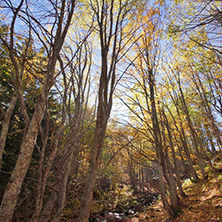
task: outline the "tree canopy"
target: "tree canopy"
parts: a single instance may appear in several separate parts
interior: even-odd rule
[[[221,1],[207,0],[203,1],[125,0],[65,0],[19,1],[3,0],[0,4],[0,43],[0,182],[0,221],[77,221],[85,222],[89,221],[116,220],[114,213],[123,214],[122,220],[127,219],[151,205],[160,196],[164,208],[171,217],[176,217],[180,214],[183,201],[189,194],[183,183],[186,178],[192,183],[203,183],[213,177],[220,181],[221,165],[219,159],[222,148],[221,128],[222,124],[222,63],[221,38],[222,24]]]

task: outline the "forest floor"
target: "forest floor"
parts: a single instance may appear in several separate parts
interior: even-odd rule
[[[133,222],[141,221],[141,222],[145,221],[154,222],[168,222],[172,221],[177,222],[193,222],[191,221],[200,222],[222,222],[222,173],[212,172],[208,171],[208,175],[209,175],[207,180],[202,180],[196,183],[192,183],[189,179],[184,182],[183,186],[185,193],[189,196],[181,200],[181,211],[176,218],[171,218],[167,212],[163,209],[162,202],[159,201],[155,204],[151,206],[143,213],[137,218],[130,220]]]

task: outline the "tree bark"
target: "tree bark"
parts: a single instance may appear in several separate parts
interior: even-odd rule
[[[29,167],[29,165],[36,142],[37,136],[40,128],[41,122],[44,116],[47,105],[49,91],[53,85],[55,70],[56,62],[65,39],[72,17],[74,10],[75,0],[71,1],[70,7],[67,13],[67,20],[64,22],[66,0],[63,0],[60,15],[58,19],[58,23],[53,46],[53,49],[49,57],[48,64],[45,81],[38,101],[32,118],[26,134],[21,146],[19,155],[14,169],[10,178],[2,200],[0,211],[0,221],[4,221],[6,222],[10,221],[13,215],[18,198],[26,173]]]
[[[99,103],[98,114],[97,118],[96,127],[95,131],[93,144],[91,154],[89,169],[87,180],[87,184],[85,192],[83,197],[81,206],[82,206],[80,217],[80,222],[88,222],[88,221],[90,214],[91,203],[93,195],[93,191],[95,186],[97,173],[98,163],[99,165],[100,157],[101,153],[105,135],[108,118],[107,114],[109,114],[109,110],[108,109],[105,115],[104,110],[104,104],[102,104],[100,100]]]
[[[199,147],[197,146],[201,145],[199,141],[198,135],[197,134],[194,128],[192,121],[191,121],[188,109],[186,103],[180,83],[177,84],[179,84],[179,88],[181,96],[181,101],[183,105],[183,110],[186,115],[187,122],[190,129],[191,135],[193,139],[194,146],[197,159],[203,179],[206,179],[207,177],[207,175],[204,169],[204,163],[202,158],[201,157],[199,149]]]
[[[173,175],[173,168],[169,158],[169,154],[168,150],[169,146],[167,146],[166,141],[165,127],[164,118],[166,117],[164,113],[164,110],[162,110],[160,119],[161,123],[163,143],[164,151],[164,160],[163,164],[164,174],[165,178],[166,178],[169,189],[170,203],[172,207],[173,215],[174,216],[176,216],[178,213],[180,209],[179,205],[179,201],[180,199],[177,193],[176,182]]]
[[[176,184],[176,182],[173,176],[173,169],[169,159],[168,149],[167,151],[166,149],[165,154],[165,163],[167,164],[164,164],[164,174],[168,184],[169,188],[170,203],[172,207],[173,215],[173,216],[177,216],[178,213],[180,209],[179,205],[179,201],[180,199],[177,193]]]
[[[1,171],[1,166],[3,154],[3,152],[5,145],[8,133],[11,117],[15,107],[18,97],[18,95],[16,91],[14,91],[10,104],[10,105],[3,117],[1,133],[0,138],[0,169]]]
[[[151,105],[152,119],[153,128],[155,145],[156,149],[157,162],[157,166],[159,178],[159,185],[161,197],[161,199],[163,203],[164,208],[168,211],[170,215],[173,215],[173,211],[167,199],[165,191],[166,191],[166,189],[164,183],[164,169],[163,171],[164,158],[163,151],[162,140],[159,125],[156,108],[155,99],[155,95],[154,88],[155,82],[153,74],[153,70],[149,67],[148,66],[148,71],[149,77],[148,75],[149,80],[150,92]]]
[[[40,99],[37,105],[36,110],[31,120],[29,128],[22,144],[18,158],[14,169],[10,178],[5,192],[2,201],[0,211],[0,221],[10,221],[13,215],[14,210],[16,205],[23,181],[27,172],[32,155],[39,129],[40,124],[44,114],[46,103],[47,96],[43,94],[42,99]]]
[[[118,57],[120,53],[126,46],[122,47],[123,39],[123,29],[126,15],[130,13],[130,9],[132,8],[133,2],[126,2],[118,1],[116,2],[112,0],[107,2],[103,1],[99,3],[90,2],[90,6],[92,10],[95,14],[98,26],[98,30],[100,43],[101,57],[101,71],[99,83],[98,101],[96,122],[96,126],[94,134],[94,139],[91,148],[90,160],[89,167],[88,175],[86,183],[85,192],[82,201],[82,207],[79,219],[82,222],[88,222],[93,194],[93,191],[96,181],[97,170],[103,145],[105,135],[108,121],[110,114],[112,106],[113,98],[113,94],[115,89],[116,79],[116,68],[118,61]]]
[[[217,125],[214,117],[212,113],[211,108],[207,99],[205,90],[203,85],[198,74],[196,74],[201,90],[200,90],[198,85],[194,79],[194,81],[197,89],[200,95],[204,108],[209,120],[210,120],[212,129],[215,137],[217,141],[219,147],[222,148],[221,133]],[[201,92],[202,89],[202,94]]]
[[[173,159],[175,172],[176,176],[176,179],[179,190],[181,197],[186,197],[186,195],[183,190],[182,187],[182,185],[180,179],[179,168],[177,160],[175,151],[174,147],[171,133],[168,120],[164,112],[163,113],[165,120],[165,124],[167,129],[169,140],[169,145],[172,152]]]
[[[170,95],[171,97],[175,106],[179,120],[180,130],[178,127],[176,123],[175,119],[172,114],[170,110],[168,109],[171,115],[174,120],[174,124],[178,132],[179,132],[180,138],[181,141],[184,149],[185,154],[187,158],[189,170],[192,177],[192,180],[195,182],[197,182],[199,179],[193,166],[192,160],[190,154],[189,147],[188,149],[187,139],[184,130],[178,106],[176,102],[172,96],[170,93]]]

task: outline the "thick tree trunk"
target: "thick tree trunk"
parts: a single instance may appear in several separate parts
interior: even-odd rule
[[[30,123],[30,125],[21,147],[19,155],[14,169],[10,178],[5,192],[2,201],[0,211],[0,221],[4,221],[7,222],[11,220],[18,198],[21,188],[23,182],[27,171],[29,166],[30,161],[32,156],[33,150],[35,146],[37,135],[38,135],[39,127],[43,118],[47,101],[47,96],[46,94],[42,94],[42,96],[37,105],[36,110]]]
[[[56,18],[55,22],[57,28],[55,31],[54,42],[50,46],[49,50],[50,54],[48,61],[48,63],[46,75],[39,99],[36,106],[35,111],[32,118],[21,146],[19,155],[14,169],[10,178],[6,189],[3,197],[0,209],[0,221],[9,222],[13,215],[14,211],[18,198],[27,170],[28,170],[33,151],[36,144],[37,137],[45,111],[47,105],[49,92],[53,84],[55,71],[56,62],[63,44],[70,25],[75,5],[75,0],[69,2],[63,1],[58,15],[58,21]],[[67,8],[65,7],[67,3]]]

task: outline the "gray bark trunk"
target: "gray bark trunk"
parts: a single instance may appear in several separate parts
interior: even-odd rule
[[[14,169],[10,178],[2,200],[0,210],[0,221],[9,222],[13,215],[18,198],[26,173],[29,167],[29,165],[36,142],[36,140],[41,124],[44,115],[48,100],[48,94],[53,84],[55,71],[56,62],[68,31],[74,10],[75,2],[76,1],[72,0],[70,5],[66,14],[66,22],[65,19],[65,11],[66,1],[62,1],[62,5],[60,15],[58,21],[56,21],[57,25],[53,47],[53,51],[51,51],[51,55],[49,57],[46,75],[44,83],[39,100],[38,100],[35,111],[32,118],[28,129],[24,139],[21,146],[19,155]]]
[[[21,188],[23,182],[25,177],[26,172],[27,172],[32,155],[35,145],[36,140],[41,122],[43,118],[47,101],[47,93],[43,93],[41,98],[37,104],[36,110],[31,120],[29,128],[22,144],[18,158],[14,169],[10,179],[8,185],[2,201],[0,212],[1,214],[0,219],[3,221],[10,221],[12,217]]]
[[[10,105],[3,117],[1,133],[0,138],[0,168],[1,170],[1,166],[2,160],[3,152],[5,145],[8,133],[9,127],[10,122],[11,118],[13,112],[17,101],[18,95],[16,91],[14,91],[10,104]]]
[[[21,147],[19,155],[16,164],[9,181],[5,192],[2,201],[0,211],[0,221],[4,221],[7,222],[11,220],[18,198],[21,188],[23,182],[27,171],[29,166],[36,140],[41,122],[44,115],[44,109],[46,106],[46,102],[47,97],[46,95],[42,95],[42,99],[38,102],[36,109],[36,110],[30,123],[30,125]]]

